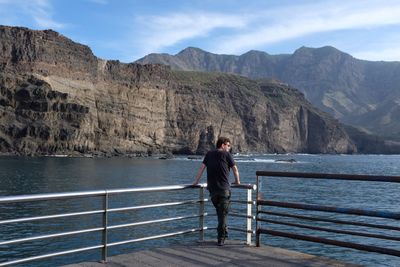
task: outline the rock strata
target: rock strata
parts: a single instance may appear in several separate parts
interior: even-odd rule
[[[151,54],[137,61],[144,64],[159,63],[170,65],[173,69],[205,71],[214,71],[239,74],[251,78],[275,78],[291,85],[303,92],[308,100],[316,107],[325,111],[337,118],[343,123],[357,127],[366,132],[383,136],[398,138],[400,131],[400,122],[398,118],[400,114],[400,62],[374,62],[357,59],[332,47],[313,48],[301,47],[292,54],[271,55],[261,51],[250,51],[240,56],[212,54],[197,48],[190,47],[175,55],[161,54]]]
[[[177,71],[163,65],[124,64],[117,61],[106,61],[95,57],[88,47],[77,43],[53,31],[34,31],[24,28],[2,26],[0,33],[0,152],[21,155],[65,154],[122,155],[147,155],[162,153],[202,154],[213,147],[218,136],[223,135],[231,137],[235,152],[262,152],[355,153],[355,147],[337,121],[326,114],[312,107],[300,92],[280,83],[269,81],[256,81],[235,75],[211,73]]]

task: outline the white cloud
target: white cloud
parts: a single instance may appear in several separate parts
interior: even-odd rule
[[[26,24],[32,24],[32,27],[45,28],[59,29],[65,26],[64,24],[60,23],[53,19],[53,12],[51,4],[49,0],[13,0],[15,1],[0,0],[0,4],[1,14],[0,22],[5,22],[8,24],[29,26]]]
[[[362,29],[374,28],[387,25],[400,24],[400,2],[396,1],[351,1],[345,2],[329,1],[322,4],[313,4],[309,5],[281,7],[275,10],[271,10],[261,14],[254,15],[251,25],[243,31],[239,31],[235,35],[222,37],[215,51],[218,52],[238,53],[266,45],[309,35],[319,33],[330,32],[339,30]],[[265,19],[265,17],[272,17],[273,19]]]
[[[138,21],[141,26],[142,30],[140,34],[140,44],[143,48],[145,53],[154,52],[158,52],[165,48],[176,44],[182,41],[200,37],[207,37],[213,30],[220,29],[239,29],[245,27],[246,23],[246,18],[242,16],[227,15],[214,13],[197,13],[183,14],[178,13],[165,16],[151,16],[139,17]]]
[[[65,26],[61,23],[57,22],[53,19],[53,13],[51,5],[49,0],[37,0],[29,1],[29,0],[26,2],[24,1],[27,8],[27,13],[31,15],[36,24],[41,28],[46,28],[59,29],[64,27]]]
[[[140,26],[135,31],[135,40],[130,43],[138,48],[136,52],[143,55],[153,52],[162,52],[184,41],[202,40],[206,42],[203,46],[211,51],[217,53],[239,54],[252,49],[262,49],[271,44],[275,45],[284,42],[288,43],[293,40],[309,36],[311,40],[319,34],[339,31],[362,30],[375,29],[381,27],[400,24],[400,1],[394,0],[374,0],[352,1],[331,0],[323,1],[294,2],[298,4],[271,6],[265,9],[251,10],[240,10],[237,14],[212,13],[196,11],[192,12],[168,14],[164,16],[140,16],[137,21]],[[364,55],[372,55],[373,51],[366,51]],[[335,40],[329,39],[326,44],[332,44]],[[395,50],[389,47],[386,51]]]

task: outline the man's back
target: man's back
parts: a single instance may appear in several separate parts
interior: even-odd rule
[[[232,168],[235,164],[234,160],[230,153],[224,150],[218,149],[207,152],[203,162],[207,167],[207,180],[208,188],[211,193],[218,192],[230,189],[229,176],[230,168]]]

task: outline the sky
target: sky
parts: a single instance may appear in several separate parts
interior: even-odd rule
[[[127,63],[132,62],[151,53],[161,53],[176,54],[188,47],[196,47],[212,53],[238,55],[254,50],[264,51],[271,55],[282,54],[291,54],[297,49],[303,46],[316,48],[326,46],[332,46],[359,59],[375,61],[400,61],[400,0],[217,0],[0,0],[0,25],[27,27],[34,30],[52,29],[76,42],[88,45],[96,56],[108,60],[117,60]]]

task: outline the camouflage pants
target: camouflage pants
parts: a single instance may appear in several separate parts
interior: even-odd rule
[[[218,235],[218,240],[229,237],[228,236],[227,227],[227,216],[229,211],[230,203],[230,198],[231,194],[230,190],[226,190],[215,194],[212,194],[211,199],[214,206],[215,207],[218,219],[218,225],[217,229]]]

